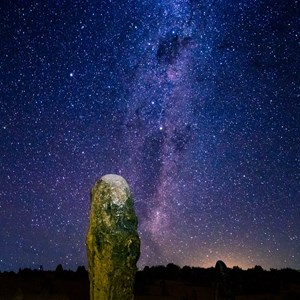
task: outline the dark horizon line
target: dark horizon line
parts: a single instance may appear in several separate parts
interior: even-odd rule
[[[29,267],[20,267],[19,266],[18,271],[10,270],[3,270],[3,272],[0,268],[0,274],[9,273],[13,273],[17,274],[25,270],[27,271],[36,272],[61,272],[59,271],[68,272],[73,272],[75,273],[81,270],[89,271],[86,265],[78,265],[76,269],[64,269],[63,264],[59,264],[54,268],[56,269],[44,269],[42,264],[39,268],[36,268],[33,269]],[[172,266],[177,268],[181,270],[185,268],[196,269],[208,270],[217,268],[216,267],[216,266],[207,267],[195,266],[185,265],[182,267],[173,263],[169,263],[165,265],[160,264],[148,266],[149,265],[147,265],[142,268],[138,268],[136,272],[142,272],[146,269],[164,268],[168,268],[168,266]],[[296,269],[291,267],[273,268],[265,269],[262,266],[258,265],[254,265],[254,266],[246,269],[240,268],[242,267],[236,266],[230,267],[226,266],[229,270],[238,269],[244,271],[256,269],[259,269],[268,272],[272,271],[291,270],[295,271],[300,272],[300,269]]]

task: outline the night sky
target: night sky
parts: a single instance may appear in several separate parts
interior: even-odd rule
[[[3,1],[0,5],[0,270],[16,270],[20,267],[54,269],[60,263],[68,270],[86,264],[85,238],[87,231],[91,187],[100,177],[108,173],[120,174],[127,180],[134,195],[142,247],[138,267],[171,263],[204,267],[213,266],[219,258],[229,266],[275,268],[291,267],[300,270],[300,177],[299,34],[299,1],[291,0],[141,0]]]

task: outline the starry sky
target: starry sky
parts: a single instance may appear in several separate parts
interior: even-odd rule
[[[20,267],[54,269],[60,263],[67,269],[76,269],[78,265],[86,265],[85,239],[87,231],[91,187],[103,175],[109,173],[120,174],[128,181],[135,198],[135,207],[139,222],[139,232],[142,244],[138,266],[166,264],[170,262],[180,265],[210,267],[220,258],[229,266],[275,268],[290,267],[300,269],[300,188],[299,24],[299,2],[290,0],[78,0],[11,1],[3,0],[0,7],[0,270],[16,270]]]

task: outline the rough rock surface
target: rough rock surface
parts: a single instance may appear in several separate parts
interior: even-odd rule
[[[90,300],[132,300],[133,296],[134,280],[137,269],[136,264],[140,254],[140,242],[137,230],[137,218],[134,211],[133,200],[128,184],[121,176],[108,174],[102,177],[94,186],[91,193],[91,202],[89,226],[86,242],[87,246],[88,266],[90,285]]]

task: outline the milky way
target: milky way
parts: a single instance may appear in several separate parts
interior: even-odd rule
[[[67,269],[86,264],[85,237],[87,231],[90,189],[98,178],[107,173],[118,173],[126,178],[134,194],[142,245],[139,266],[175,263],[180,265],[211,266],[220,258],[229,266],[238,265],[244,268],[260,265],[266,268],[300,267],[299,126],[299,57],[297,23],[298,1],[253,0],[249,1],[224,0],[196,1],[192,0],[136,1],[17,1],[1,4],[0,117],[1,158],[0,191],[0,270],[16,270],[20,267],[54,269],[60,262]]]

